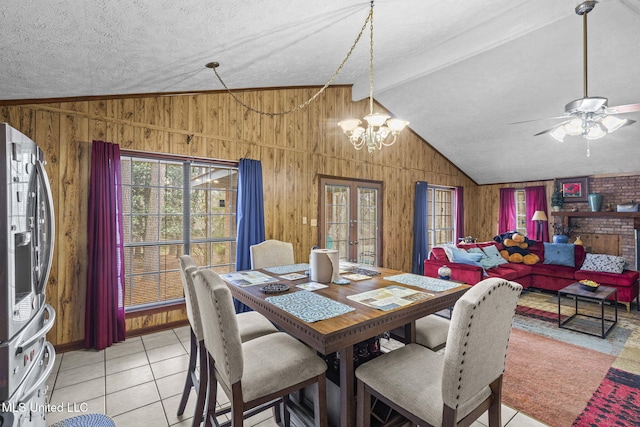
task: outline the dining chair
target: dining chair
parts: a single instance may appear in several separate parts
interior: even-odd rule
[[[286,265],[291,265],[295,263],[293,245],[290,243],[277,240],[266,240],[258,244],[250,246],[250,254],[251,268],[254,269]]]
[[[284,427],[290,426],[290,416],[287,406],[289,393],[313,385],[317,391],[314,402],[314,414],[316,426],[327,427],[326,382],[325,373],[327,365],[312,349],[286,333],[278,332],[258,337],[243,343],[240,337],[237,319],[230,290],[217,274],[207,269],[200,269],[193,274],[195,288],[199,303],[205,343],[213,369],[209,369],[208,409],[207,422],[214,417],[213,410],[217,396],[217,387],[213,386],[217,381],[231,403],[231,426],[241,427],[246,412],[252,415],[283,401]]]
[[[426,347],[434,351],[438,351],[445,347],[450,324],[450,320],[436,314],[432,314],[416,320],[415,324],[416,338],[416,343]]]
[[[478,283],[465,293],[455,304],[444,352],[435,352],[416,343],[408,344],[363,364],[356,369],[357,387],[357,427],[366,427],[370,425],[371,396],[376,397],[406,418],[414,425],[429,426],[468,426],[488,409],[489,427],[501,427],[501,389],[508,343],[517,301],[522,289],[522,285],[499,278],[489,278]]]
[[[196,391],[197,401],[192,426],[199,426],[203,419],[206,401],[206,392],[208,384],[208,357],[204,342],[204,338],[199,306],[193,282],[192,274],[199,268],[190,255],[182,255],[179,260],[181,275],[185,298],[186,309],[190,327],[190,355],[185,383],[177,414],[180,417],[184,412],[192,386]],[[238,315],[238,326],[242,341],[248,341],[259,336],[277,332],[277,328],[267,319],[259,313],[251,311]],[[200,376],[197,370],[198,358],[200,367]]]

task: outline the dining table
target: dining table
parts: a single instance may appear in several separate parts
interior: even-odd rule
[[[364,269],[341,264],[342,284],[324,283],[311,291],[303,289],[310,281],[306,264],[290,265],[221,275],[229,287],[233,297],[270,320],[280,329],[295,337],[323,355],[336,353],[339,360],[340,427],[350,427],[355,425],[355,386],[354,345],[397,328],[403,328],[405,342],[415,342],[415,320],[451,307],[471,286],[462,283],[441,280],[381,267],[368,266]],[[415,294],[401,305],[383,302],[378,306],[374,298],[362,297],[374,293],[385,292],[391,288],[396,292]],[[306,305],[315,308],[328,302],[327,309],[320,310],[319,320],[296,311]],[[271,278],[263,284],[234,280],[245,273]],[[288,300],[303,298],[302,303],[298,304]],[[343,280],[350,277],[358,280]],[[322,319],[323,315],[332,317]],[[297,276],[297,280],[289,280]]]

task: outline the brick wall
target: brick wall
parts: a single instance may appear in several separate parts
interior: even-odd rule
[[[636,269],[635,235],[633,218],[585,218],[579,217],[572,220],[573,224],[577,225],[576,235],[583,233],[620,234],[621,254],[627,260],[630,269]],[[609,205],[614,212],[617,204],[629,203],[633,201],[640,203],[640,174],[635,175],[608,177],[589,177],[589,193],[600,193],[603,197],[602,211]],[[568,203],[564,205],[563,210],[570,210],[573,205],[580,211],[589,211],[589,203]]]

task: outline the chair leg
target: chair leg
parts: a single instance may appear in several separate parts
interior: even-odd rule
[[[501,376],[489,385],[492,391],[491,404],[488,411],[489,419],[489,427],[502,427],[501,418],[501,400],[502,380],[503,376]]]
[[[195,372],[198,352],[198,346],[197,339],[192,329],[190,327],[190,355],[186,379],[184,388],[180,403],[178,408],[177,415],[180,416],[184,413],[191,389],[193,386],[192,374]]]
[[[204,356],[208,361],[207,367],[208,377],[206,392],[207,398],[205,421],[205,427],[212,427],[215,423],[216,412],[215,414],[217,395],[217,380],[215,376],[215,368],[214,359],[205,351],[206,356]]]
[[[371,419],[371,394],[366,391],[364,382],[357,380],[357,412],[356,427],[370,427]]]
[[[290,427],[290,413],[288,407],[287,408],[289,398],[288,394],[287,394],[282,397],[283,422],[284,427]]]
[[[317,391],[317,398],[314,402],[314,418],[316,427],[327,427],[328,423],[327,406],[327,400],[326,377],[324,372],[323,374],[319,375],[316,385]]]
[[[231,396],[232,394],[231,405],[231,426],[236,427],[242,427],[244,419],[244,409],[241,386],[239,382],[232,384],[232,389]]]
[[[197,401],[192,426],[196,427],[200,426],[205,415],[205,409],[207,402],[207,398],[209,394],[208,389],[209,378],[208,365],[208,354],[203,340],[200,341],[198,350],[200,367],[200,376],[197,395]],[[213,397],[215,402],[216,395],[214,392]]]

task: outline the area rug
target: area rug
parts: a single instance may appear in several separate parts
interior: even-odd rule
[[[639,364],[634,361],[640,352],[640,314],[621,312],[618,324],[605,339],[557,328],[557,299],[538,294],[525,294],[520,299],[509,345],[503,388],[503,402],[508,405],[553,427],[640,426],[638,411],[640,404],[640,377]],[[562,317],[566,316],[564,307]]]

